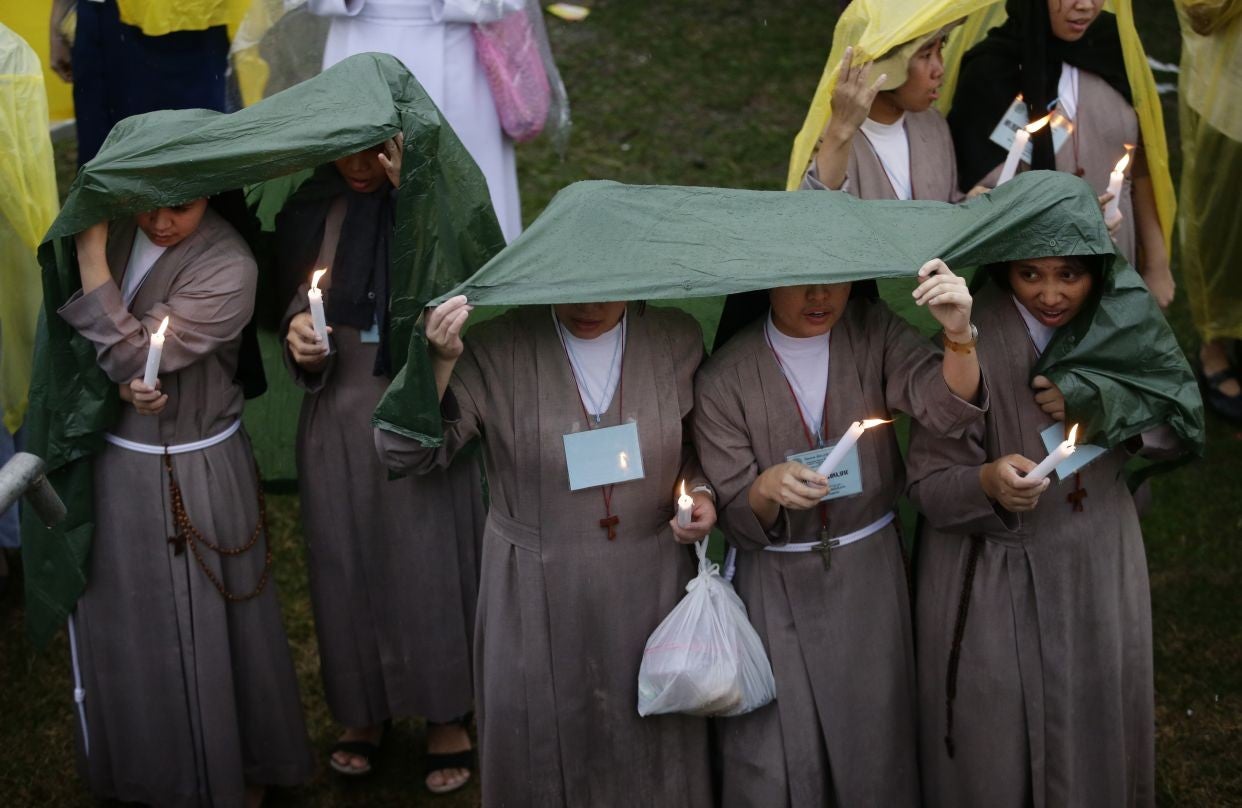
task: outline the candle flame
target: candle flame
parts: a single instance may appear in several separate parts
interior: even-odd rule
[[[169,323],[170,318],[166,316],[157,330],[156,333],[157,336],[163,336],[167,327]]]
[[[1075,424],[1070,430],[1067,441],[1071,444],[1076,444],[1076,434],[1079,425]]]
[[[312,276],[312,281],[311,288],[318,291],[318,285],[323,275],[327,273],[327,268],[325,267],[314,272]]]
[[[875,419],[868,419],[860,422],[863,429],[869,429],[876,426],[893,422],[891,420]]]
[[[1028,134],[1033,134],[1041,129],[1048,124],[1052,116],[1052,113],[1049,114],[1038,120],[1023,127]]]
[[[1124,172],[1130,161],[1130,154],[1129,151],[1117,162],[1113,171],[1116,173],[1120,173]]]
[[[682,480],[680,486],[680,490],[682,498],[683,497],[687,496],[686,488],[684,479]]]

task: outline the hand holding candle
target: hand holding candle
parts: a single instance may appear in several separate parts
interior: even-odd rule
[[[863,421],[854,422],[834,447],[817,469],[817,474],[827,477],[836,469],[846,455],[856,444],[861,437],[865,430],[883,424],[890,423],[890,421],[879,419],[868,419]]]
[[[143,383],[150,388],[154,388],[158,377],[163,348],[165,340],[165,331],[169,323],[170,318],[166,316],[157,331],[150,335],[150,345],[143,377]]]
[[[1125,172],[1130,160],[1130,154],[1128,150],[1115,166],[1114,170],[1110,173],[1110,177],[1106,193],[1113,197],[1107,202],[1104,211],[1104,218],[1106,224],[1111,231],[1122,215],[1119,209],[1121,194],[1125,177]]]
[[[1072,455],[1076,449],[1075,443],[1076,439],[1077,425],[1071,428],[1067,438],[1034,469],[1026,475],[1026,479],[1035,482],[1043,481],[1053,472],[1058,465]]]
[[[313,273],[311,287],[308,291],[308,297],[316,338],[327,346],[328,332],[324,310],[323,293],[318,287],[319,281],[327,271],[327,267],[317,270]]]
[[[998,187],[1013,178],[1023,157],[1032,135],[1047,125],[1051,117],[1051,113],[1044,117],[1017,130],[996,184]]]
[[[703,489],[697,490],[692,494],[688,493],[683,479],[680,484],[680,494],[676,499],[677,512],[669,523],[675,538],[679,543],[693,543],[703,539],[710,533],[716,522],[717,516],[713,497]]]
[[[684,528],[688,527],[692,521],[693,499],[687,494],[684,479],[680,487],[680,495],[677,502],[678,507],[676,517],[678,526]]]

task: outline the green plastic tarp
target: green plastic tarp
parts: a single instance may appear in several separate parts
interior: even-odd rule
[[[85,571],[93,529],[91,460],[118,411],[117,389],[96,365],[94,345],[71,329],[55,312],[81,286],[72,237],[92,224],[227,191],[310,168],[368,148],[401,132],[405,139],[390,270],[392,290],[391,342],[395,367],[404,362],[409,333],[425,302],[480,267],[504,245],[482,174],[422,87],[396,58],[374,53],[353,56],[314,78],[238,112],[225,114],[203,110],[163,111],[128,118],[116,125],[96,158],[82,168],[39,251],[45,302],[37,343],[28,430],[29,449],[47,460],[49,477],[69,508],[68,518],[53,531],[27,519],[24,532],[28,632],[36,645],[44,646],[64,620],[86,584]]]
[[[1103,290],[1091,307],[1058,332],[1036,368],[1063,389],[1070,417],[1092,441],[1113,447],[1155,425],[1169,423],[1193,455],[1202,454],[1204,413],[1192,372],[1169,326],[1135,271],[1116,254],[1093,191],[1079,178],[1058,172],[1029,172],[961,206],[935,202],[863,201],[842,193],[749,191],[710,188],[630,186],[604,181],[582,182],[563,189],[530,228],[478,272],[434,302],[462,293],[475,305],[518,305],[620,300],[662,300],[714,296],[779,286],[915,276],[923,263],[939,256],[958,271],[1023,258],[1066,255],[1098,256],[1105,266]],[[378,426],[436,445],[443,437],[424,333],[414,329],[410,360],[376,411]]]

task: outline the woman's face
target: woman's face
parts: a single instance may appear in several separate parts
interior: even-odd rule
[[[848,301],[851,283],[791,286],[774,288],[769,292],[773,323],[785,335],[797,338],[815,337],[827,333],[840,318]]]
[[[378,158],[383,149],[382,145],[338,159],[334,163],[339,173],[353,191],[360,193],[369,193],[379,190],[388,180],[386,171]]]
[[[944,68],[942,53],[945,37],[938,37],[923,46],[909,61],[906,81],[896,89],[889,92],[890,97],[901,110],[911,112],[921,112],[927,110],[938,98],[944,75]]]
[[[1066,42],[1075,42],[1082,38],[1102,10],[1103,0],[1047,0],[1052,32],[1055,37]]]
[[[1058,257],[1047,257],[1010,262],[1008,271],[1010,285],[1014,295],[1023,306],[1043,325],[1055,328],[1070,322],[1083,306],[1092,290],[1094,279],[1090,272],[1076,262]]]
[[[563,304],[554,304],[553,309],[558,320],[574,336],[580,339],[594,339],[609,331],[618,324],[626,309],[627,301],[614,302]]]
[[[176,206],[164,207],[138,214],[136,218],[138,226],[152,243],[161,247],[172,247],[193,233],[199,225],[207,207],[207,198],[201,198]]]

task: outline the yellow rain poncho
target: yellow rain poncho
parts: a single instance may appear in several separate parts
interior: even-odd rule
[[[1179,95],[1181,142],[1183,154],[1180,216],[1181,268],[1194,323],[1203,340],[1242,339],[1242,209],[1236,200],[1238,180],[1242,172],[1242,0],[1176,0],[1183,40]]]
[[[4,426],[12,433],[22,422],[26,410],[36,323],[41,303],[41,275],[35,251],[56,215],[58,204],[52,148],[47,125],[47,103],[40,59],[24,40],[0,23],[0,291],[0,406],[3,410]]]
[[[878,59],[897,47],[964,19],[964,23],[951,33],[943,53],[945,72],[938,107],[945,114],[951,107],[963,56],[993,28],[1006,20],[1005,2],[996,0],[855,0],[843,13],[835,29],[831,52],[802,128],[794,141],[786,189],[796,190],[811,159],[817,141],[830,117],[831,96],[846,46],[855,46],[855,61]],[[1166,245],[1170,244],[1176,208],[1176,199],[1169,168],[1168,151],[1159,97],[1143,46],[1136,30],[1130,0],[1107,0],[1103,9],[1116,15],[1126,70],[1139,123]]]
[[[138,27],[148,36],[159,36],[178,31],[201,30],[220,25],[227,25],[232,36],[250,4],[250,0],[117,0],[119,15],[122,22]]]

